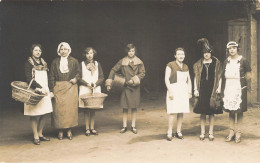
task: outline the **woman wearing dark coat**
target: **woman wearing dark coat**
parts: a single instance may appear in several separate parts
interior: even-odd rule
[[[58,47],[57,52],[60,57],[55,59],[52,63],[50,71],[50,91],[54,94],[53,113],[53,126],[59,130],[58,138],[59,140],[63,139],[63,130],[65,129],[67,132],[67,137],[72,141],[72,135],[71,128],[78,125],[78,88],[77,81],[79,77],[80,70],[78,60],[70,56],[71,50],[70,45],[65,42],[61,42]]]
[[[121,108],[123,108],[123,127],[120,132],[121,133],[125,133],[127,130],[127,121],[128,109],[131,109],[132,113],[132,124],[131,131],[135,134],[137,134],[137,130],[135,125],[136,119],[137,108],[141,107],[140,106],[140,81],[144,78],[145,74],[145,68],[143,63],[136,55],[136,48],[133,44],[129,44],[126,46],[126,50],[127,56],[117,62],[117,63],[111,70],[108,78],[106,81],[106,85],[108,92],[111,88],[112,80],[114,77],[116,72],[120,72],[124,77],[126,82],[124,87],[122,91],[121,98],[120,103],[121,101]]]
[[[214,104],[214,100],[216,97],[221,91],[221,72],[222,70],[220,61],[216,58],[217,57],[212,56],[212,49],[209,44],[208,40],[205,38],[203,38],[198,40],[199,48],[200,53],[204,56],[196,62],[193,67],[195,76],[194,81],[194,93],[195,97],[198,97],[198,101],[194,109],[194,113],[199,114],[200,114],[201,127],[201,131],[200,140],[204,140],[205,138],[205,131],[206,115],[210,116],[209,117],[209,140],[212,141],[214,140],[213,130],[214,128],[214,114],[222,114],[222,108],[220,107],[216,108],[213,104]]]

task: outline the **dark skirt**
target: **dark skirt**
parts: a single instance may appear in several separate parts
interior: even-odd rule
[[[194,108],[193,112],[199,114],[213,115],[214,114],[221,114],[223,113],[222,109],[211,108],[210,105],[210,100],[212,92],[213,86],[211,81],[209,80],[202,80],[200,86],[201,86],[200,89],[199,94],[198,101]]]

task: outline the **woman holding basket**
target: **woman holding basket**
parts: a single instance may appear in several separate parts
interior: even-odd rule
[[[31,88],[36,89],[36,91],[40,92],[47,95],[37,104],[35,105],[30,105],[24,104],[24,115],[30,116],[30,119],[33,132],[34,136],[33,143],[36,145],[40,145],[40,141],[50,141],[50,139],[44,136],[43,135],[43,130],[45,123],[47,115],[47,114],[52,112],[53,111],[50,94],[49,95],[48,80],[47,73],[48,67],[47,69],[47,64],[41,56],[42,52],[42,48],[40,44],[34,44],[31,46],[31,50],[32,56],[28,58],[27,62],[25,64],[25,72],[26,80],[29,84],[32,80]]]
[[[52,115],[53,121],[53,126],[59,130],[58,138],[59,140],[63,139],[63,130],[67,131],[67,136],[69,140],[72,140],[72,135],[71,128],[78,125],[78,90],[77,81],[79,77],[79,65],[78,60],[70,56],[71,48],[69,44],[65,42],[61,42],[58,46],[57,52],[60,57],[56,58],[52,63],[50,73],[50,88],[54,95],[54,104],[53,117]]]
[[[101,84],[103,83],[104,79],[103,71],[101,66],[100,63],[94,60],[94,57],[97,53],[95,49],[91,47],[88,47],[84,49],[83,57],[87,59],[81,63],[80,68],[81,72],[80,72],[79,85],[80,83],[79,90],[79,96],[86,94],[93,93],[101,93]],[[87,108],[84,106],[84,102],[79,98],[79,107],[86,109],[84,110],[86,129],[85,134],[86,136],[90,136],[90,134],[97,135],[99,135],[98,134],[94,127],[95,111],[95,109]],[[103,105],[99,107],[103,108]]]

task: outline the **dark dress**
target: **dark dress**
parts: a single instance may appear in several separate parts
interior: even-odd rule
[[[206,64],[203,64],[202,72],[201,73],[200,88],[199,93],[198,102],[194,109],[194,113],[201,114],[211,115],[214,114],[222,114],[222,110],[220,110],[213,108],[210,107],[210,100],[212,93],[214,85],[215,72],[216,60],[214,59],[212,59],[212,63],[207,63],[208,65],[208,74],[207,71]]]

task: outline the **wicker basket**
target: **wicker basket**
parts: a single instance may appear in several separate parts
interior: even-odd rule
[[[102,109],[103,107],[103,103],[105,99],[107,96],[107,94],[101,93],[88,93],[90,94],[85,94],[80,96],[80,98],[84,103],[85,108],[94,109]]]
[[[40,95],[34,92],[30,87],[33,80],[32,80],[29,85],[28,87],[28,84],[26,82],[16,81],[11,82],[12,90],[12,98],[16,100],[24,103],[28,105],[34,105],[38,104],[38,102],[46,95]]]

